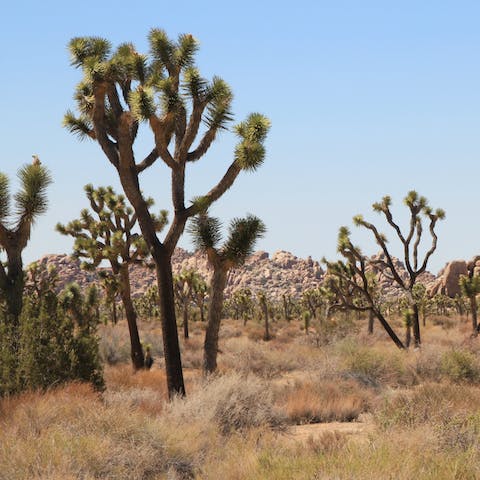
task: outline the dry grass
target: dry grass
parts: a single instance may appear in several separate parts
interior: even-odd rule
[[[298,321],[274,323],[275,338],[269,342],[262,341],[263,328],[252,320],[244,329],[241,321],[226,320],[221,329],[219,362],[220,374],[208,379],[202,378],[201,365],[204,325],[192,321],[189,341],[181,341],[188,398],[166,403],[166,384],[161,355],[161,333],[157,322],[141,323],[140,328],[143,340],[152,344],[156,361],[152,370],[134,373],[129,364],[128,337],[124,323],[103,329],[104,357],[117,364],[105,368],[106,391],[99,395],[86,385],[73,384],[43,393],[28,393],[0,401],[0,480],[33,479],[142,479],[263,480],[366,479],[480,479],[480,377],[479,373],[480,339],[470,339],[469,324],[450,318],[428,320],[427,328],[423,329],[423,347],[420,351],[399,352],[378,327],[372,337],[365,333],[365,321],[355,319],[351,334],[340,340],[332,333],[317,346],[313,335],[305,336]],[[353,441],[355,434],[338,433],[327,424],[321,425],[322,434],[298,443],[276,431],[288,424],[353,420],[368,411],[379,428],[365,428],[361,441]]]
[[[353,380],[324,380],[314,382],[310,381],[298,383],[280,393],[279,401],[291,423],[299,424],[306,423],[329,422],[338,421],[349,422],[357,419],[359,415],[368,411],[372,401],[373,394]]]

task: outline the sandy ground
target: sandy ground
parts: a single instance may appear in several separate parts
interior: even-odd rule
[[[291,441],[303,443],[311,441],[314,441],[328,433],[334,433],[336,432],[342,435],[346,435],[350,439],[356,441],[367,441],[370,433],[374,432],[375,426],[373,423],[366,421],[360,422],[335,422],[300,425],[291,426],[285,436]]]

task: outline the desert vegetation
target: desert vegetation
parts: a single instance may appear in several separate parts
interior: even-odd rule
[[[172,40],[160,29],[152,29],[149,35],[150,54],[142,55],[128,42],[113,51],[107,39],[76,36],[69,45],[73,65],[84,75],[75,92],[78,113],[68,112],[63,122],[70,132],[97,143],[117,174],[124,193],[117,193],[110,187],[85,186],[89,207],[74,221],[56,226],[59,233],[73,237],[73,257],[82,260],[82,268],[97,274],[86,288],[74,283],[60,284],[59,272],[38,261],[24,268],[21,254],[30,239],[34,222],[46,209],[50,174],[38,159],[19,170],[20,190],[14,197],[15,211],[11,212],[8,178],[0,173],[0,249],[6,253],[6,263],[0,263],[0,479],[331,479],[474,479],[480,477],[480,350],[476,301],[480,290],[478,258],[470,262],[451,290],[434,287],[426,281],[427,265],[437,246],[437,223],[446,216],[442,209],[432,210],[425,198],[410,190],[403,201],[409,214],[405,231],[393,217],[389,195],[372,207],[400,244],[403,257],[396,260],[381,228],[358,215],[353,222],[368,232],[381,253],[369,257],[353,243],[351,230],[341,226],[338,237],[339,261],[324,259],[325,273],[310,259],[301,265],[312,270],[316,284],[273,291],[253,285],[226,292],[231,273],[243,267],[268,227],[254,214],[234,219],[222,244],[222,220],[209,216],[209,209],[233,184],[242,171],[254,171],[263,164],[270,122],[263,114],[253,113],[233,128],[238,139],[229,168],[210,190],[186,203],[186,167],[204,157],[219,134],[232,122],[232,91],[221,78],[203,79],[194,63],[198,44],[190,34]],[[170,175],[173,211],[153,211],[153,202],[141,190],[141,175],[160,159]],[[206,258],[208,276],[194,268],[173,272],[174,251],[185,229],[192,235],[199,255]],[[153,148],[141,161],[135,156],[134,145],[142,122],[147,124]],[[139,293],[132,286],[131,270],[138,266],[155,271],[155,281]],[[280,273],[267,271],[270,279]]]

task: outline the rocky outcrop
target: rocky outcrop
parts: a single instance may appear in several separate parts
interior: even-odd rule
[[[266,290],[271,298],[279,298],[284,294],[289,294],[298,298],[304,290],[319,286],[323,277],[324,273],[318,261],[314,261],[311,257],[304,259],[299,258],[288,252],[280,251],[273,254],[271,258],[267,252],[259,251],[249,257],[244,266],[230,272],[226,293],[227,297],[237,289],[248,288],[255,292],[262,290]],[[82,287],[86,287],[92,282],[99,282],[97,274],[81,269],[79,261],[66,255],[46,255],[37,262],[47,267],[53,266],[57,269],[59,279],[58,288],[62,288],[67,284],[75,281]],[[183,249],[177,248],[172,259],[172,265],[174,273],[192,269],[198,272],[208,281],[212,273],[205,257],[198,253],[190,253]],[[130,270],[132,292],[133,296],[142,295],[150,286],[155,284],[155,270],[134,264]]]
[[[429,291],[430,295],[432,296],[436,294],[442,294],[452,298],[461,294],[459,284],[459,280],[461,275],[471,276],[476,275],[480,275],[480,256],[475,256],[472,260],[468,261],[462,260],[455,260],[448,263],[439,273],[437,278]]]

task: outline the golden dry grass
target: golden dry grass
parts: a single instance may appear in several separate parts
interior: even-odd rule
[[[220,339],[219,375],[204,380],[200,369],[204,325],[192,323],[190,340],[181,340],[188,397],[167,404],[165,375],[162,368],[160,332],[155,321],[140,325],[149,342],[158,342],[152,371],[133,372],[126,358],[105,369],[106,390],[101,394],[82,384],[73,384],[42,393],[27,393],[0,401],[0,480],[41,479],[202,479],[223,480],[406,479],[480,479],[480,381],[475,375],[480,356],[480,339],[470,339],[469,324],[452,318],[430,320],[423,332],[424,345],[420,351],[399,352],[378,328],[373,336],[367,336],[361,320],[346,338],[335,337],[321,344],[303,332],[298,321],[273,323],[275,338],[265,343],[259,336],[263,326],[251,321],[245,331],[241,321],[226,320]],[[372,419],[362,431],[362,442],[351,441],[357,433],[339,432],[338,423],[321,425],[323,431],[300,442],[292,441],[292,435],[276,432],[292,424],[356,420],[359,416]],[[125,356],[126,326],[122,323],[113,329],[105,328],[104,335],[114,335],[103,340],[117,357]]]

